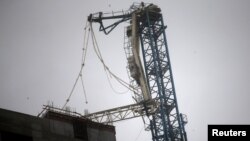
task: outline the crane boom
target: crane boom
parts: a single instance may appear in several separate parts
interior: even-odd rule
[[[132,49],[133,54],[132,54],[135,61],[135,67],[139,73],[130,76],[137,81],[137,85],[141,88],[143,99],[139,104],[133,106],[138,107],[144,106],[141,110],[148,118],[153,141],[187,141],[186,133],[184,127],[184,122],[178,108],[177,100],[169,54],[165,31],[166,27],[163,21],[163,17],[161,13],[161,9],[155,5],[151,4],[146,5],[142,2],[140,5],[132,7],[133,9],[120,15],[116,15],[104,17],[101,11],[97,16],[92,14],[87,18],[91,22],[97,22],[101,24],[99,30],[105,32],[103,33],[108,34],[120,23],[128,20],[132,20],[131,25],[132,28],[127,28],[127,38],[131,38],[131,43],[127,46]],[[109,26],[104,26],[102,21],[108,19],[120,19]],[[142,58],[139,55],[139,41],[141,46]],[[134,111],[126,106],[123,109]],[[154,105],[152,109],[148,108],[150,104]],[[109,110],[107,110],[98,114],[106,113]],[[120,110],[115,108],[115,112]],[[129,56],[128,58],[128,62],[130,62]],[[140,75],[140,79],[136,77]],[[142,65],[140,60],[144,63]],[[132,71],[131,74],[135,74]]]
[[[145,105],[142,103],[135,103],[137,104],[133,104],[119,107],[110,109],[108,110],[100,111],[98,112],[85,115],[84,117],[96,122],[107,124],[111,124],[114,122],[115,122],[128,119],[135,118],[143,116],[147,116],[146,115]],[[151,105],[147,104],[147,111],[151,114],[153,114],[155,111],[155,109],[153,105]]]
[[[88,21],[91,22],[96,22],[100,23],[100,26],[99,31],[103,31],[106,35],[110,33],[117,25],[130,19],[131,19],[131,13],[129,12],[124,13],[124,12],[118,14],[120,15],[116,15],[112,14],[112,16],[106,16],[104,17],[102,12],[97,12],[99,13],[91,14],[88,16]],[[108,26],[104,26],[103,21],[104,20],[108,20],[111,19],[121,19],[112,24]]]

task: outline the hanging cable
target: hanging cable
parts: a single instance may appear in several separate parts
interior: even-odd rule
[[[72,88],[70,93],[67,99],[66,100],[65,104],[64,104],[62,108],[63,110],[68,103],[69,102],[72,95],[74,91],[78,81],[81,76],[81,81],[83,89],[84,97],[85,97],[85,101],[86,105],[88,103],[87,98],[86,92],[83,81],[82,74],[83,69],[86,59],[87,48],[88,44],[89,36],[90,32],[89,34],[90,28],[88,31],[87,41],[86,38],[86,30],[88,26],[88,22],[86,22],[86,25],[84,29],[85,30],[84,35],[83,47],[82,51],[83,50],[82,54],[81,65],[80,71],[73,86],[73,88]]]
[[[107,0],[107,4],[110,9],[111,5],[108,0]]]
[[[78,75],[76,80],[71,91],[69,96],[66,100],[65,104],[63,105],[62,109],[64,109],[67,104],[70,100],[71,97],[73,93],[77,83],[80,76],[81,75]]]
[[[86,57],[88,46],[89,37],[90,33],[90,28],[88,24],[87,23],[89,22],[86,22],[86,27],[83,29],[85,30],[84,37],[84,43],[82,44],[84,44],[83,48],[82,57],[82,63],[84,66],[85,60],[86,62]],[[88,33],[86,32],[87,26],[88,28]],[[86,33],[88,34],[87,36],[87,40],[86,37]]]
[[[112,72],[110,70],[104,62],[104,61],[101,54],[97,41],[95,37],[94,31],[93,30],[91,22],[90,24],[90,28],[91,32],[92,42],[94,49],[95,52],[98,58],[101,62],[103,65],[105,71],[106,71],[112,76],[122,85],[128,89],[134,92],[134,93],[138,93],[136,92],[135,92],[133,88],[131,88],[130,84],[129,84],[120,78]]]
[[[104,62],[103,58],[98,45],[93,31],[92,26],[93,25],[90,25],[91,31],[92,34],[91,34],[93,46],[94,48],[94,50],[101,62],[103,64],[105,73],[109,84],[111,88],[115,93],[119,94],[123,94],[128,92],[128,90],[127,90],[123,92],[119,92],[116,90],[114,88],[112,84],[110,79],[111,77],[112,78],[111,72],[107,66]],[[109,75],[107,74],[110,74],[110,78],[109,79]]]
[[[88,102],[86,92],[83,81],[82,74],[81,76],[81,82],[84,94],[85,99],[85,103],[88,104]]]
[[[82,57],[82,66],[86,65],[85,64],[88,47],[88,44],[90,32],[90,29],[87,24],[89,23],[86,21],[86,27],[84,28],[85,32],[84,37],[84,41],[83,45],[84,44],[83,48]],[[80,72],[81,82],[82,86],[85,99],[85,103],[88,104],[87,96],[86,91],[84,86],[83,77],[82,78],[83,74],[83,70],[82,68]],[[86,28],[88,31],[87,36],[87,40],[86,37]],[[88,30],[87,28],[88,26]]]
[[[122,92],[120,92],[114,89],[114,88],[108,75],[108,73],[105,69],[106,76],[108,80],[108,82],[111,88],[115,93],[120,94],[124,94],[128,92],[129,90],[128,88],[126,91]]]
[[[144,128],[143,126],[136,138],[135,141],[137,141],[142,132]]]
[[[131,90],[128,83],[127,83],[121,79],[109,70],[109,69],[104,62],[101,55],[97,42],[95,37],[94,34],[93,30],[91,25],[90,24],[92,35],[93,33],[92,37],[93,35],[94,43],[96,43],[92,45],[94,45],[94,49],[98,57],[102,63],[104,67],[104,69],[108,71],[110,75],[114,77],[117,81],[125,87]]]

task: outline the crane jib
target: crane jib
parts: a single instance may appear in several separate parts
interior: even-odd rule
[[[116,13],[112,13],[108,17],[101,12],[88,15],[88,21],[100,23],[99,31],[103,31],[105,34],[109,34],[117,25],[128,20],[131,20],[130,24],[126,29],[126,34],[125,36],[126,40],[125,47],[128,53],[126,54],[128,62],[128,67],[130,74],[133,89],[135,88],[139,88],[134,98],[137,104],[131,106],[131,105],[120,107],[91,114],[95,117],[97,121],[106,117],[109,119],[114,115],[113,117],[119,117],[124,113],[131,113],[130,116],[121,116],[122,118],[115,119],[118,121],[140,116],[146,116],[152,136],[153,141],[187,141],[187,138],[184,126],[187,123],[186,116],[180,113],[179,112],[175,89],[171,65],[168,48],[165,31],[166,27],[164,24],[160,8],[153,4],[146,4],[142,3],[139,5],[132,5],[130,9],[126,12]],[[104,27],[103,20],[108,20],[111,19],[117,19],[117,21],[110,25]],[[141,50],[142,57],[140,57],[140,52]],[[119,116],[115,115],[119,112]]]

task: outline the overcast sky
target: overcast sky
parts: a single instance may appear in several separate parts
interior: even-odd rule
[[[162,10],[165,23],[168,27],[166,31],[179,107],[180,111],[188,116],[188,123],[186,127],[188,139],[192,141],[202,141],[207,140],[207,124],[250,124],[249,96],[250,86],[250,15],[250,0],[177,0],[173,1],[167,0],[157,0],[155,1],[144,1],[156,3]],[[0,0],[0,107],[36,116],[42,109],[42,105],[52,100],[55,105],[61,107],[65,102],[72,88],[80,69],[83,44],[84,27],[89,14],[100,11],[109,11],[126,10],[134,1],[105,0],[101,1],[93,0],[21,0]],[[88,101],[86,105],[80,82],[77,86],[68,105],[83,113],[84,109],[94,112],[132,103],[131,92],[123,94],[117,94],[113,92],[108,83],[102,66],[93,52],[93,48],[90,44],[83,75]],[[98,42],[105,61],[112,71],[128,82],[126,70],[126,61],[123,46],[124,27],[127,24],[121,24],[108,36],[98,31],[98,25],[94,26]],[[141,118],[124,121],[115,124],[117,133],[117,141],[151,141],[151,133],[142,131],[143,127]],[[115,90],[122,91],[127,90],[112,80]]]

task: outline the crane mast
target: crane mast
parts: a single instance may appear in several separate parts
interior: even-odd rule
[[[161,9],[155,5],[142,3],[136,6],[134,5],[130,10],[119,15],[104,16],[102,12],[95,14],[91,14],[88,18],[89,22],[97,22],[101,24],[99,30],[104,32],[105,34],[109,34],[118,24],[126,21],[131,20],[131,24],[127,28],[126,34],[127,38],[130,38],[130,42],[127,46],[131,49],[132,53],[127,56],[130,73],[131,76],[134,80],[141,91],[142,100],[137,102],[137,104],[122,107],[91,114],[85,116],[88,118],[92,117],[93,119],[99,115],[105,116],[105,112],[110,114],[106,116],[111,116],[112,112],[116,114],[120,112],[113,112],[123,109],[123,113],[130,110],[133,114],[126,118],[125,114],[122,119],[117,119],[117,121],[131,118],[140,116],[148,116],[149,126],[152,136],[152,141],[187,141],[186,133],[184,127],[185,121],[182,114],[179,113],[171,65],[165,31],[166,27],[164,24],[163,17],[161,13]],[[103,21],[109,19],[120,19],[109,26],[104,26]],[[135,112],[138,107],[140,112]],[[140,57],[140,52],[141,50],[142,57]]]

